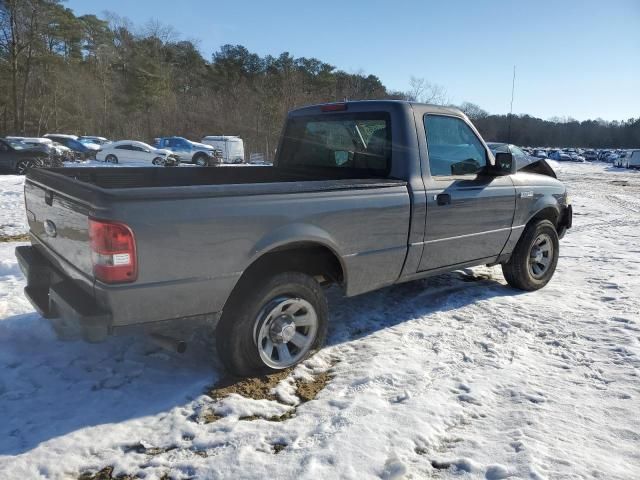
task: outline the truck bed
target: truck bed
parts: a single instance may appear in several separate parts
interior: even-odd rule
[[[106,201],[163,198],[183,198],[252,195],[372,188],[405,185],[405,181],[395,179],[363,176],[362,170],[342,168],[316,169],[291,169],[258,166],[238,167],[223,167],[212,168],[108,168],[74,168],[34,169],[29,174],[29,181],[38,185],[93,205]]]

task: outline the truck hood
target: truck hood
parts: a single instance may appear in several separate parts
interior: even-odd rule
[[[518,169],[518,171],[540,174],[541,175],[545,175],[554,178],[558,177],[553,169],[545,159],[538,159],[538,160],[528,164]]]

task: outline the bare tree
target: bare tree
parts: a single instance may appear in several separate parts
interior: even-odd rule
[[[432,83],[423,78],[413,77],[410,78],[410,89],[406,93],[407,99],[413,101],[438,105],[444,105],[449,104],[446,90],[443,86]]]
[[[467,115],[471,120],[475,120],[485,118],[490,114],[476,104],[469,102],[463,102],[459,107],[461,111]]]

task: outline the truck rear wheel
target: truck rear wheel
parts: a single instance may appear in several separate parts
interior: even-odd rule
[[[241,284],[234,292],[226,305],[216,332],[216,342],[219,357],[227,370],[235,375],[246,376],[269,373],[291,367],[301,362],[322,346],[326,338],[328,309],[326,299],[321,287],[311,276],[296,272],[285,272],[266,278],[257,289],[255,282]]]
[[[551,280],[557,265],[559,254],[559,243],[557,231],[553,223],[548,220],[541,220],[527,226],[514,250],[510,260],[502,265],[503,274],[508,284],[515,288],[527,291],[532,291],[542,288]]]

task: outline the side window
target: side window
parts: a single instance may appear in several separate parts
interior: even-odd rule
[[[131,145],[127,144],[123,144],[125,145],[119,145],[114,148],[116,149],[129,150],[133,150],[132,149]]]
[[[425,115],[424,119],[431,176],[476,175],[486,167],[487,161],[486,151],[478,138],[465,122],[459,118],[439,115]]]
[[[9,147],[4,142],[0,142],[0,151],[9,151]]]

